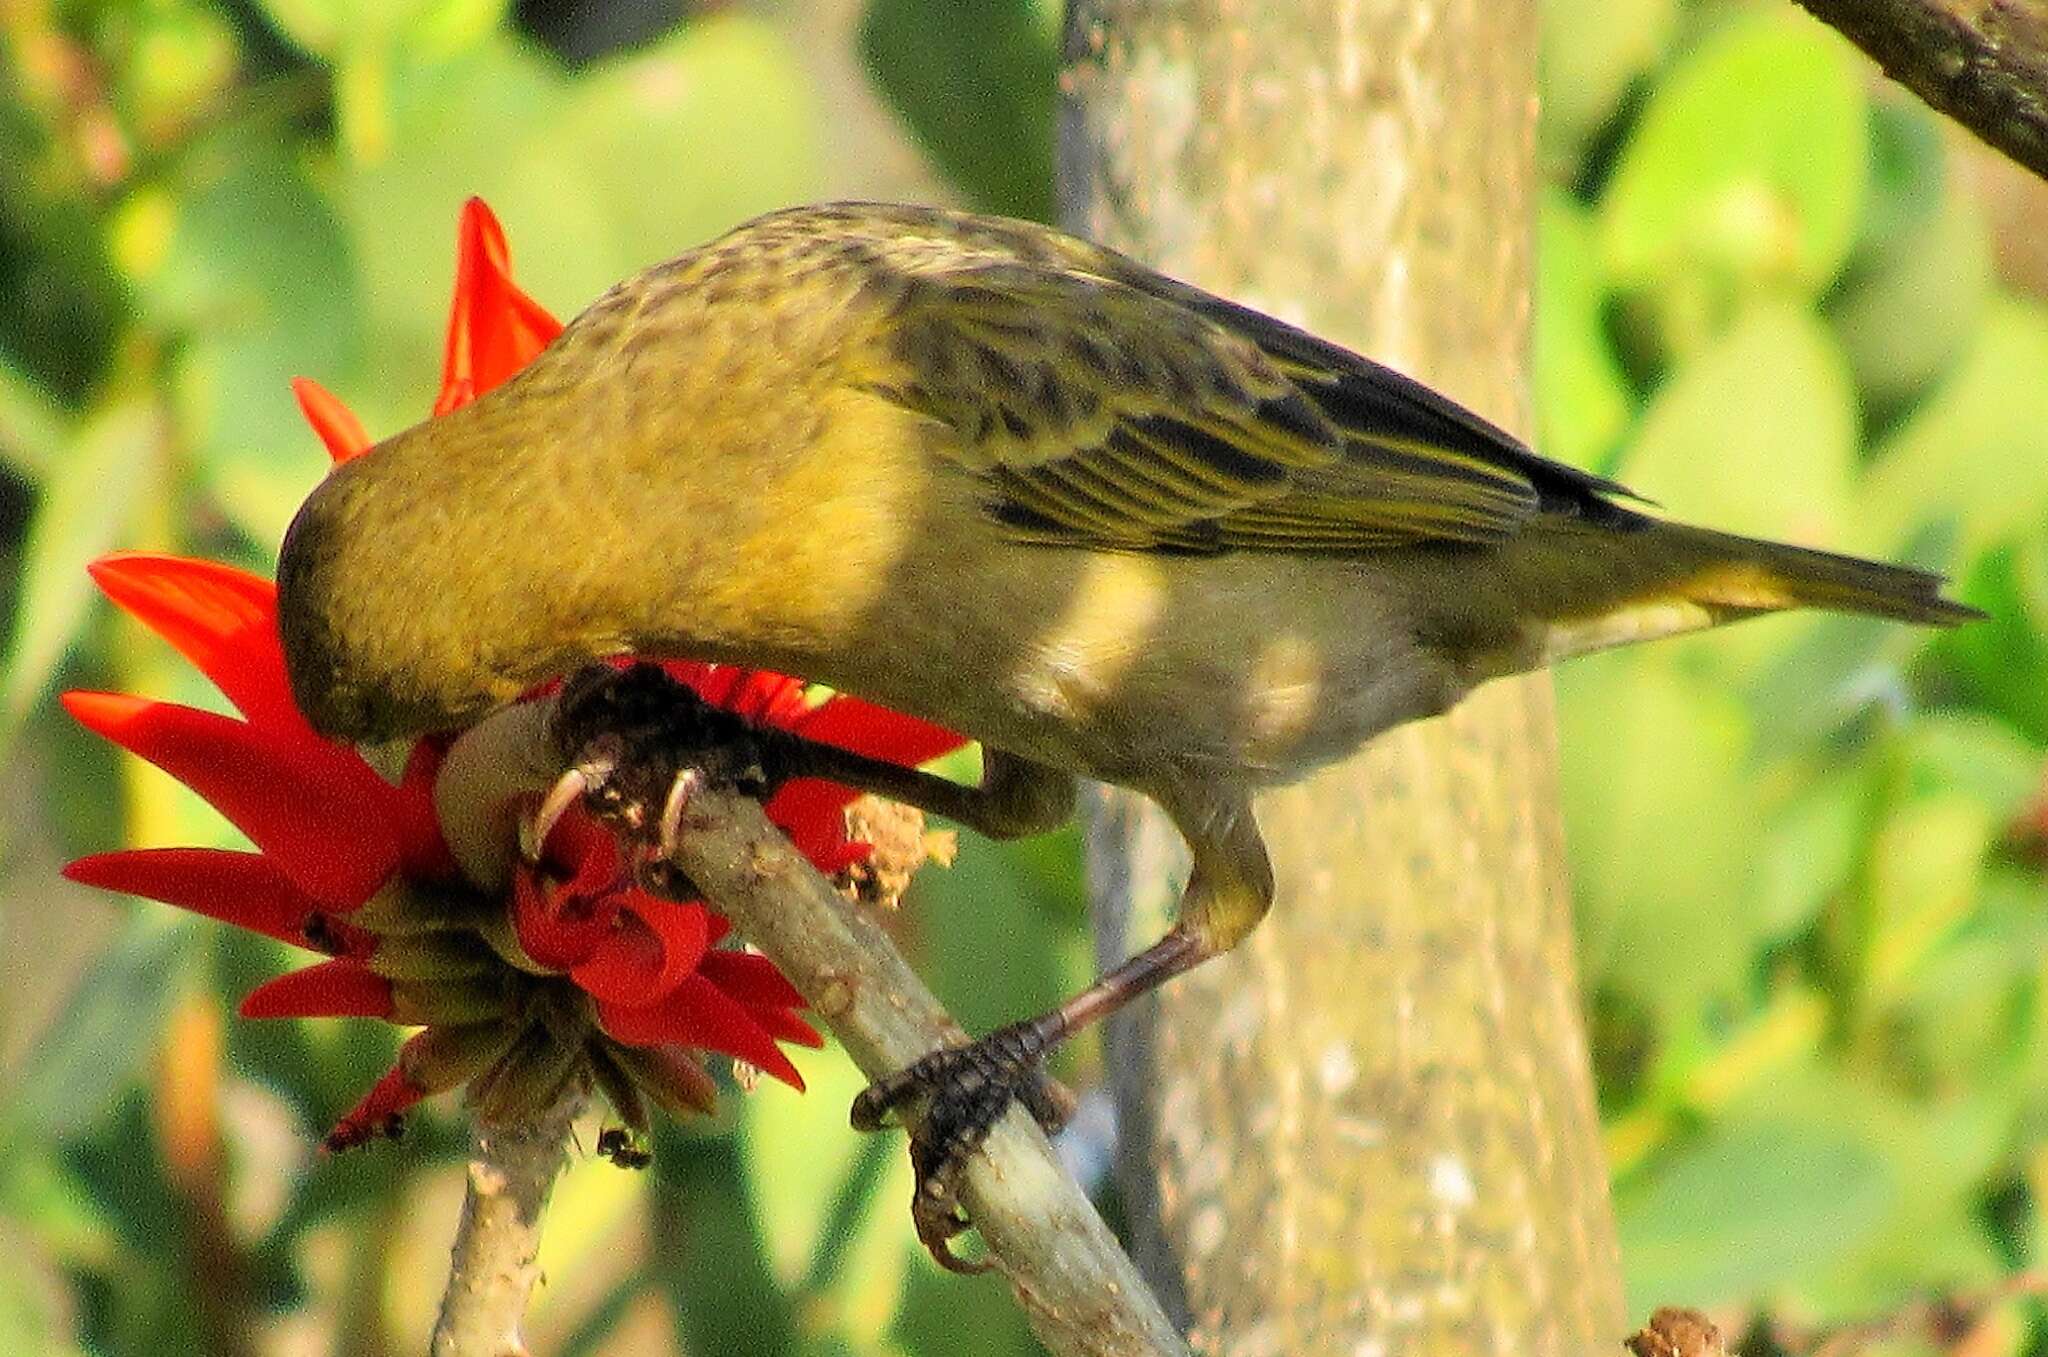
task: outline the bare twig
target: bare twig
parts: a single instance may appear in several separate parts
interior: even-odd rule
[[[866,910],[835,889],[766,818],[755,800],[707,788],[688,802],[674,847],[673,863],[785,972],[861,1068],[872,1076],[893,1071],[962,1034]],[[970,1166],[962,1195],[998,1269],[1007,1276],[1036,1334],[1056,1357],[1187,1357],[1188,1349],[1089,1202],[1064,1171],[1031,1117],[1013,1108]],[[520,794],[545,792],[560,772],[560,758],[546,739],[551,701],[509,707],[469,730],[443,767],[442,782],[461,778],[461,795],[444,798],[442,820],[466,873],[483,882],[510,856],[516,825],[502,809]],[[497,1349],[435,1348],[437,1356]]]
[[[477,1127],[464,1205],[455,1240],[450,1277],[430,1345],[431,1357],[527,1357],[519,1331],[529,1296],[540,1274],[536,1264],[545,1208],[555,1178],[564,1162],[571,1125],[584,1100],[580,1087],[537,1119],[514,1127]]]
[[[888,1073],[960,1035],[960,1030],[912,971],[877,924],[832,887],[765,818],[757,803],[730,793],[706,790],[690,802],[673,860],[796,985],[866,1073]],[[1007,1275],[1036,1335],[1056,1357],[1135,1357],[1188,1351],[1110,1232],[1056,1159],[1048,1142],[1028,1116],[1015,1107],[993,1132],[968,1171],[963,1198],[999,1269]]]
[[[1948,114],[1993,147],[2044,178],[2048,178],[2048,0],[1798,0],[1802,6],[1860,46],[1894,78],[1939,111]]]

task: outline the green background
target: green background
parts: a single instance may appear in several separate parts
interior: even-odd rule
[[[584,6],[480,0],[19,0],[0,25],[0,748],[11,791],[0,825],[0,1343],[9,1353],[416,1352],[432,1314],[460,1190],[461,1121],[439,1105],[403,1145],[321,1160],[310,1146],[391,1055],[390,1034],[372,1025],[227,1023],[234,998],[286,962],[273,944],[59,881],[64,859],[124,843],[222,843],[230,831],[176,787],[69,726],[50,698],[89,685],[212,701],[168,651],[95,604],[81,565],[117,545],[173,549],[267,568],[285,518],[327,464],[285,386],[302,373],[335,389],[379,435],[422,417],[433,396],[459,202],[481,193],[506,221],[521,282],[564,318],[621,275],[771,207],[824,196],[930,197],[1033,216],[1048,212],[1056,14],[1027,0]],[[1794,618],[1575,663],[1560,674],[1566,807],[1586,988],[1633,1308],[1678,1301],[1814,1324],[1894,1307],[1915,1288],[1968,1288],[2041,1262],[2048,1161],[2048,912],[2040,777],[2048,731],[2048,310],[2022,270],[2000,269],[1999,201],[1971,148],[1790,4],[1553,0],[1547,9],[1537,373],[1540,442],[1549,453],[1619,476],[1688,519],[1945,567],[1994,621],[1940,637],[1855,620]],[[558,1192],[530,1336],[539,1353],[1006,1354],[1033,1350],[1002,1287],[940,1275],[914,1246],[899,1147],[845,1129],[854,1073],[834,1053],[799,1057],[813,1090],[730,1096],[718,1120],[663,1130],[645,1176],[581,1157]],[[1032,1010],[1084,976],[1088,953],[1074,834],[1008,848],[972,841],[953,870],[924,874],[901,926],[922,968],[972,1029]],[[2038,1309],[1998,1312],[1973,1353],[2048,1353]],[[226,1136],[224,1173],[180,1168],[195,1118]]]

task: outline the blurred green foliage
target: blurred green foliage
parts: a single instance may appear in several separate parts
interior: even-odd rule
[[[564,316],[622,274],[824,183],[824,137],[853,96],[813,67],[822,45],[856,59],[965,202],[1030,215],[1048,211],[1057,6],[1032,0],[900,0],[606,17],[637,44],[590,58],[601,7],[478,0],[22,0],[0,23],[0,596],[10,617],[0,678],[0,746],[21,790],[0,829],[1,1051],[0,1326],[9,1353],[203,1353],[233,1332],[340,1353],[413,1349],[438,1289],[463,1136],[454,1117],[423,1116],[408,1146],[322,1160],[307,1147],[390,1056],[388,1037],[338,1024],[228,1024],[224,1060],[188,1036],[285,961],[282,948],[64,886],[57,863],[116,842],[224,842],[225,829],[165,781],[77,735],[46,700],[56,686],[107,686],[208,701],[189,673],[92,604],[81,565],[114,545],[170,548],[266,566],[285,517],[326,464],[286,393],[290,376],[315,375],[383,433],[423,415],[433,387],[457,205],[480,192],[508,223],[522,280]],[[1561,675],[1565,792],[1595,1052],[1634,1302],[1758,1303],[1823,1321],[2040,1264],[2048,1177],[2048,916],[2039,779],[2048,714],[2048,309],[1996,283],[1983,220],[1934,121],[1789,7],[1659,0],[1553,0],[1548,11],[1536,401],[1546,449],[1624,478],[1690,519],[1947,566],[1994,621],[1938,638],[1842,619],[1789,619],[1576,664]],[[703,1124],[666,1128],[647,1176],[580,1161],[559,1194],[533,1336],[541,1352],[1020,1355],[1033,1350],[1003,1289],[939,1275],[909,1238],[902,1157],[845,1129],[853,1072],[831,1052],[805,1061],[811,1095],[767,1087]],[[899,930],[963,1021],[982,1028],[1047,1002],[1089,969],[1075,835],[1002,849],[974,842],[953,871],[928,873]],[[219,1178],[182,1172],[169,1107],[221,1078]],[[2009,1328],[1995,1352],[2044,1351],[2040,1329]]]

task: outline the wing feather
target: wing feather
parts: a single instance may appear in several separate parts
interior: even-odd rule
[[[873,375],[866,385],[944,427],[938,446],[983,482],[990,513],[1021,539],[1131,550],[1360,552],[1423,541],[1497,542],[1545,508],[1578,512],[1621,487],[1536,456],[1503,432],[1410,379],[1270,318],[1155,274],[1107,251],[1062,239],[1062,255],[1021,234],[1008,253],[982,220],[970,248],[951,252],[922,243],[916,253],[872,264],[902,271],[884,290],[894,303],[884,322],[897,368]]]

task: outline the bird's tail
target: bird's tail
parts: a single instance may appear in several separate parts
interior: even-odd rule
[[[1917,569],[1645,518],[1631,530],[1605,539],[1620,548],[1620,558],[1604,562],[1613,591],[1590,607],[1566,607],[1550,623],[1543,647],[1546,660],[1709,627],[1751,616],[1797,608],[1814,608],[1946,627],[1984,616],[1979,610],[1941,596],[1942,576]]]

